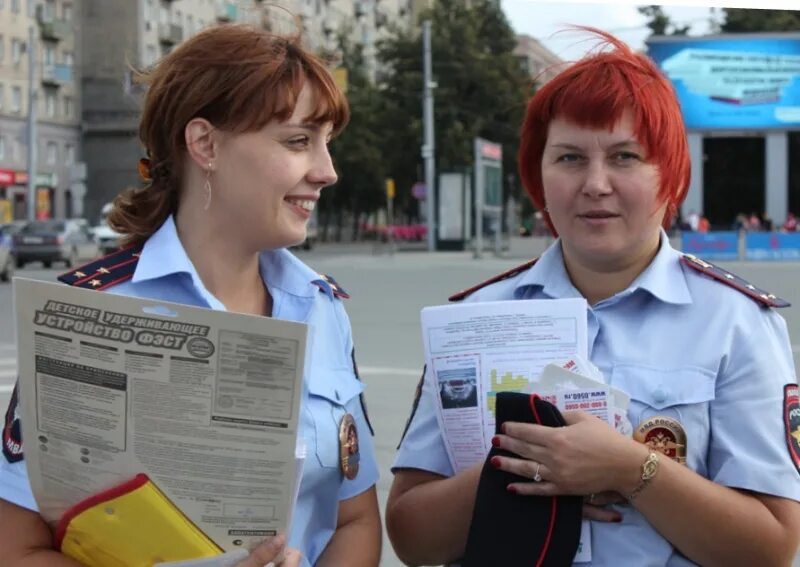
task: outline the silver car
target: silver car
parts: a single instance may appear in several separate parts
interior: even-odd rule
[[[69,220],[54,220],[34,221],[27,224],[13,237],[13,244],[17,267],[22,269],[28,262],[41,261],[45,268],[50,268],[53,262],[63,262],[68,268],[95,258],[99,255],[98,246],[93,237],[85,220],[81,219],[71,219]]]

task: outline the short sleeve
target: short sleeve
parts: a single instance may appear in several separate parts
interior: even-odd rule
[[[773,310],[760,309],[745,316],[746,326],[742,324],[734,331],[728,360],[723,363],[717,382],[715,397],[710,409],[711,435],[708,458],[708,473],[711,480],[727,486],[796,500],[800,500],[800,474],[791,456],[792,432],[785,420],[786,403],[785,386],[797,383],[790,342],[785,321]]]
[[[12,463],[10,463],[0,454],[0,498],[27,509],[38,512],[38,507],[34,499],[29,480],[24,460]]]
[[[423,380],[419,400],[416,404],[405,434],[401,442],[392,467],[392,471],[403,468],[411,468],[424,470],[449,477],[454,475],[454,471],[450,462],[436,414],[436,399],[437,395],[427,373]]]

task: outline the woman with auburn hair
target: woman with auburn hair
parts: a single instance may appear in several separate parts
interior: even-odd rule
[[[708,263],[673,250],[665,231],[689,189],[690,160],[679,105],[671,85],[652,61],[610,35],[593,28],[581,28],[598,36],[602,45],[546,83],[530,100],[521,134],[519,166],[524,186],[558,238],[540,258],[453,296],[451,300],[482,301],[572,298],[587,299],[588,355],[609,384],[630,394],[628,435],[581,411],[564,413],[565,427],[552,427],[508,420],[492,441],[492,458],[455,475],[437,419],[437,398],[433,379],[424,377],[393,467],[395,477],[387,505],[387,528],[396,552],[411,566],[469,561],[475,523],[486,526],[486,517],[473,517],[479,480],[498,470],[516,480],[501,484],[501,495],[509,499],[577,499],[576,522],[583,502],[583,517],[590,520],[579,563],[599,566],[756,565],[790,565],[800,541],[800,404],[791,347],[785,322],[774,309],[787,303]],[[495,518],[505,526],[528,521],[530,538],[557,522],[554,514]],[[529,565],[578,564],[575,546],[566,559],[554,560],[548,547],[553,531]]]
[[[142,77],[148,86],[140,127],[140,138],[148,157],[139,163],[146,184],[118,195],[108,223],[126,237],[126,249],[66,276],[72,283],[86,287],[83,272],[96,272],[92,286],[112,293],[309,323],[314,351],[305,372],[298,429],[307,449],[297,505],[286,541],[285,566],[377,566],[380,554],[381,528],[375,485],[378,476],[370,427],[360,396],[364,389],[356,370],[351,328],[341,299],[347,296],[333,280],[319,275],[285,249],[304,241],[307,223],[323,189],[338,180],[327,145],[349,120],[347,101],[320,60],[303,48],[298,37],[280,37],[247,26],[229,25],[206,29],[180,45]],[[0,560],[4,567],[78,565],[53,549],[53,539],[34,502],[25,469],[18,423],[7,417],[6,431],[14,432],[20,447],[0,458]],[[258,567],[277,561],[285,540],[281,535],[257,547],[239,567]]]

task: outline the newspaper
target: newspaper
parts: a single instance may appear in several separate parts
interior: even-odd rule
[[[299,409],[307,348],[307,326],[303,324],[140,299],[17,278],[15,283],[20,399],[27,468],[33,492],[44,518],[55,524],[69,507],[98,492],[115,486],[145,472],[185,515],[225,551],[252,547],[268,536],[287,532],[303,459],[296,459]]]

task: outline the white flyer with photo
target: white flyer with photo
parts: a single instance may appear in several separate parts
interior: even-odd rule
[[[421,310],[422,330],[427,368],[425,380],[439,393],[438,416],[449,457],[455,471],[460,472],[485,459],[495,431],[495,403],[497,393],[505,391],[522,392],[536,383],[541,373],[548,364],[573,358],[588,359],[586,300],[577,298],[553,300],[522,300],[459,304],[430,307]]]
[[[303,376],[307,356],[308,326],[304,324],[122,296],[17,278],[14,285],[17,326],[19,382],[25,458],[34,495],[45,519],[55,524],[67,509],[90,496],[145,473],[189,519],[225,551],[251,547],[269,535],[286,532],[296,496],[303,449],[297,443]]]

